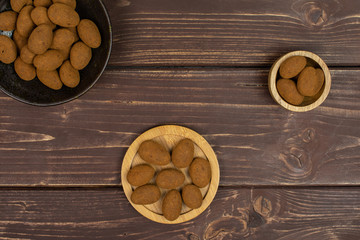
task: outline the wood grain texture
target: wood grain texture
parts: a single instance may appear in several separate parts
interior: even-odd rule
[[[356,240],[360,234],[360,188],[330,188],[326,189],[318,188],[305,189],[301,188],[287,188],[283,189],[263,188],[248,189],[244,188],[220,188],[216,197],[208,209],[195,219],[185,223],[173,225],[166,225],[153,222],[143,217],[132,208],[121,189],[114,189],[82,190],[73,189],[55,190],[0,190],[0,239],[133,239],[174,239],[192,240],[197,239],[213,240],[230,239],[307,240],[329,239]]]
[[[220,186],[269,185],[358,185],[360,181],[359,153],[360,149],[360,90],[358,82],[359,70],[345,69],[332,70],[332,88],[326,101],[318,109],[305,113],[293,113],[282,108],[272,100],[267,87],[267,70],[256,69],[124,69],[108,69],[100,80],[88,93],[77,100],[60,106],[43,108],[29,106],[18,102],[0,93],[0,186],[16,186],[119,185],[122,159],[127,149],[139,134],[155,126],[165,124],[176,124],[186,126],[204,136],[213,148],[218,157],[221,175]]]
[[[113,49],[108,68],[97,84],[87,93],[77,100],[58,106],[42,108],[21,104],[0,92],[0,188],[0,232],[0,239],[143,239],[224,240],[228,239],[275,240],[358,240],[360,235],[360,89],[359,85],[360,65],[360,2],[356,0],[211,0],[185,0],[179,1],[157,0],[104,0],[112,21]],[[212,204],[198,217],[188,222],[177,225],[163,225],[146,219],[133,209],[122,190],[120,176],[122,160],[128,147],[143,132],[156,125],[175,124],[186,126],[202,135],[215,151],[220,165],[220,187]],[[307,50],[320,56],[331,69],[332,87],[327,100],[315,110],[304,113],[295,113],[283,109],[272,100],[267,85],[268,72],[273,62],[282,55],[293,50]]]
[[[205,0],[188,0],[178,1],[156,0],[122,0],[116,1],[104,0],[110,15],[113,27],[114,44],[110,64],[125,66],[269,66],[279,57],[288,52],[298,50],[305,50],[316,53],[330,66],[359,66],[360,58],[360,16],[358,11],[360,4],[359,0],[279,0],[275,2],[267,0],[214,0],[210,2]]]

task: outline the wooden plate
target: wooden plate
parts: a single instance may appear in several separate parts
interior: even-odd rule
[[[159,223],[172,224],[181,223],[193,219],[199,215],[210,205],[216,194],[219,183],[220,172],[218,162],[215,153],[207,141],[200,135],[194,131],[184,127],[173,125],[166,125],[153,128],[140,135],[130,146],[123,160],[121,172],[121,178],[122,184],[126,197],[135,209],[141,214],[149,219]],[[132,193],[135,188],[128,183],[126,176],[131,167],[146,162],[141,159],[137,152],[140,145],[143,141],[151,139],[163,145],[170,152],[175,145],[182,139],[187,138],[193,141],[195,146],[194,157],[201,157],[206,159],[210,162],[212,177],[209,185],[200,189],[203,196],[203,202],[200,208],[196,209],[190,209],[183,203],[181,214],[175,221],[168,221],[162,214],[161,208],[162,200],[168,190],[161,189],[162,196],[160,200],[154,204],[144,205],[137,205],[132,203],[130,199]],[[192,182],[188,172],[188,168],[183,169],[179,169],[185,174],[185,181],[183,185],[176,190],[180,191],[182,187]],[[158,171],[165,168],[175,168],[175,166],[171,163],[165,166],[152,166]],[[151,183],[155,183],[155,176],[151,181]]]

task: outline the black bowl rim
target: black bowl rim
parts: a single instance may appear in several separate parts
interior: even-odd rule
[[[13,94],[12,93],[7,91],[0,85],[0,90],[1,88],[2,92],[14,99],[20,102],[35,106],[43,107],[50,106],[54,106],[66,103],[74,100],[78,98],[84,94],[92,88],[96,83],[102,75],[106,68],[108,64],[110,57],[112,49],[112,43],[113,39],[112,32],[112,26],[110,18],[107,10],[102,0],[98,0],[102,7],[105,13],[106,19],[109,25],[110,36],[109,43],[109,49],[105,63],[103,67],[95,80],[85,89],[81,92],[70,98],[63,100],[55,102],[49,103],[37,103],[29,101],[26,100]]]

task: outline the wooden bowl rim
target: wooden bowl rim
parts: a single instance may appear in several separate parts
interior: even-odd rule
[[[284,55],[277,60],[275,62],[272,66],[269,73],[268,81],[268,85],[270,93],[273,99],[279,104],[286,109],[296,112],[304,112],[312,110],[319,106],[324,102],[328,95],[330,91],[331,85],[331,75],[329,70],[325,62],[317,55],[311,52],[307,51],[300,50],[296,51],[290,52]],[[325,76],[324,87],[323,93],[321,95],[316,101],[308,105],[304,106],[298,106],[292,105],[285,101],[279,94],[276,86],[277,76],[280,66],[284,61],[293,56],[303,56],[311,59],[315,61],[320,66],[323,71]]]
[[[121,180],[125,195],[130,203],[140,214],[153,221],[165,224],[175,224],[188,221],[198,216],[210,205],[216,194],[219,185],[220,177],[220,171],[217,158],[209,143],[199,134],[188,128],[176,125],[165,125],[161,126],[155,127],[143,133],[135,139],[128,149],[123,160],[121,172]],[[193,209],[179,216],[176,220],[172,221],[167,220],[164,216],[151,211],[142,205],[137,205],[132,203],[131,200],[132,186],[127,182],[126,176],[129,169],[141,143],[146,140],[152,139],[164,135],[175,135],[190,139],[201,149],[209,161],[210,163],[212,175],[208,190],[203,200],[201,207],[197,209]]]

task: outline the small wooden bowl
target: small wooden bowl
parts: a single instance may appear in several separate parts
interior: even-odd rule
[[[139,136],[130,146],[126,153],[122,163],[121,176],[122,185],[126,196],[130,203],[139,213],[153,221],[166,224],[175,224],[184,222],[193,219],[199,215],[210,205],[216,194],[219,184],[220,172],[218,162],[215,153],[207,141],[200,135],[194,131],[184,127],[173,125],[164,125],[149,130]],[[131,194],[135,188],[128,183],[127,178],[127,174],[131,167],[144,163],[137,152],[140,144],[146,140],[153,140],[161,144],[170,152],[177,143],[184,138],[187,138],[193,141],[195,146],[194,157],[201,157],[206,159],[210,162],[212,177],[209,185],[200,189],[203,196],[203,202],[200,208],[196,209],[189,209],[183,202],[181,214],[176,220],[172,221],[167,220],[162,214],[162,200],[168,190],[161,189],[162,196],[160,200],[153,204],[145,205],[136,205],[131,202]],[[187,184],[191,183],[191,179],[188,173],[188,168],[180,169],[185,175],[185,183],[176,190],[180,190]],[[158,166],[152,165],[158,173],[162,169],[176,167],[171,163],[165,166]],[[155,183],[155,176],[150,183]]]
[[[325,63],[320,57],[313,53],[306,51],[294,51],[287,54],[281,57],[275,62],[271,68],[268,79],[268,85],[270,93],[274,100],[283,107],[291,111],[298,112],[305,112],[314,109],[323,103],[327,97],[330,91],[331,85],[331,75],[329,69]],[[283,99],[279,94],[277,90],[276,83],[279,78],[280,80],[279,71],[280,65],[287,59],[294,56],[302,56],[306,57],[308,62],[308,66],[312,66],[317,68],[321,68],[324,72],[325,78],[323,86],[319,93],[313,97],[305,97],[304,101],[301,105],[297,106],[290,104]]]

